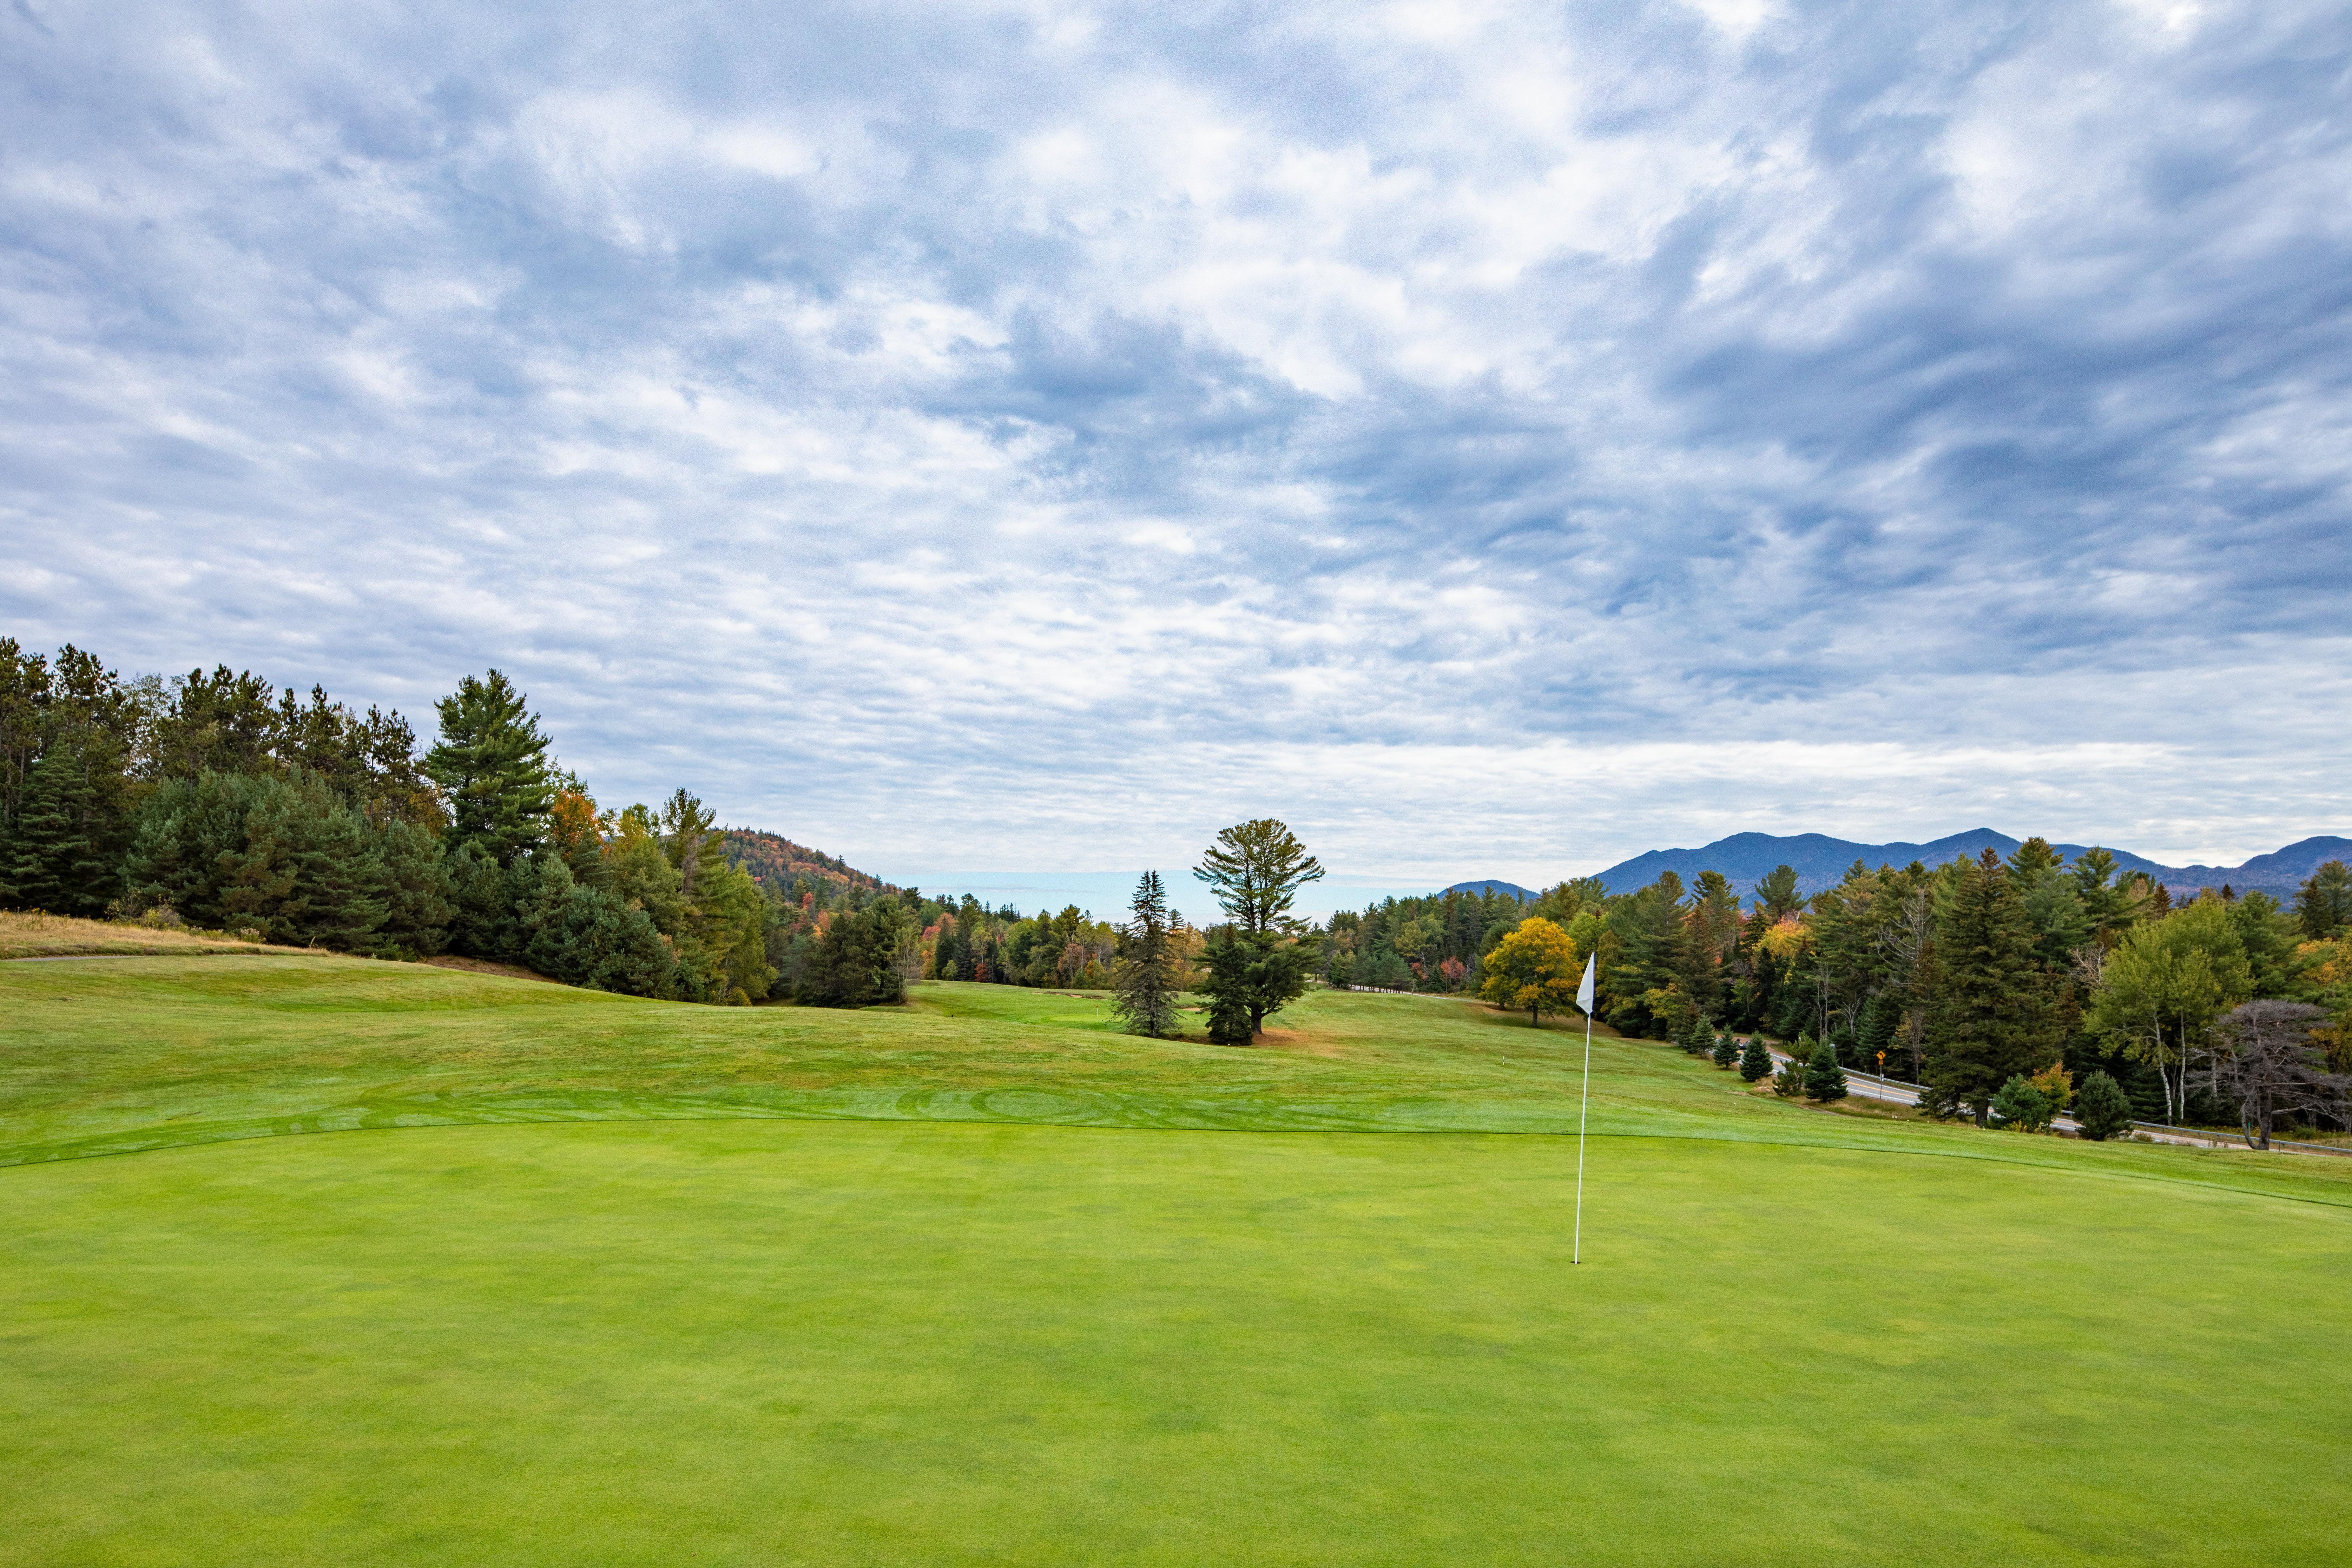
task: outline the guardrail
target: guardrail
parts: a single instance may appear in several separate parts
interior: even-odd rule
[[[2257,1149],[2257,1145],[2242,1131],[2235,1133],[2223,1130],[2185,1128],[2135,1120],[2130,1124],[2134,1129],[2200,1139],[2226,1145],[2242,1142],[2250,1149]],[[2352,1158],[2352,1148],[2306,1143],[2273,1137],[2269,1141],[2272,1150],[2281,1149]]]

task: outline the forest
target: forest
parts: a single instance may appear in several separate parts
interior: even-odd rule
[[[226,931],[265,942],[397,959],[450,956],[522,966],[555,980],[628,994],[737,1005],[778,999],[851,1006],[897,1002],[915,978],[1091,990],[1118,987],[1131,945],[1149,926],[1154,986],[1245,998],[1212,1020],[1215,1037],[1245,1041],[1303,984],[1467,994],[1500,1001],[1516,984],[1488,971],[1499,944],[1537,920],[1598,964],[1600,1016],[1623,1035],[1689,1040],[1720,1029],[1830,1047],[1843,1064],[1926,1083],[1939,1111],[1982,1117],[2005,1083],[2033,1073],[2109,1074],[2144,1118],[2212,1121],[2242,1098],[2225,1079],[2245,1055],[2225,1047],[2251,1005],[2315,1045],[2333,1075],[2352,1068],[2352,872],[2331,861],[2305,882],[2291,904],[2222,886],[2184,901],[2094,848],[2067,862],[2042,839],[1940,866],[1853,866],[1839,884],[1805,900],[1784,866],[1743,902],[1715,871],[1612,896],[1596,878],[1565,881],[1533,899],[1466,891],[1384,901],[1312,923],[1242,899],[1226,927],[1100,921],[1074,906],[1032,914],[896,888],[775,834],[726,827],[685,787],[657,805],[604,805],[559,761],[526,696],[495,669],[439,700],[429,745],[401,713],[353,707],[226,668],[129,679],[70,645],[50,658],[0,637],[0,906]],[[1210,856],[1267,854],[1310,879],[1321,872],[1285,827],[1271,821],[1231,829]],[[2311,1099],[2291,1061],[2280,1094]]]
[[[0,637],[0,907],[219,930],[257,941],[394,959],[458,957],[521,966],[555,980],[622,994],[737,1005],[786,996],[834,1005],[891,1001],[922,967],[926,928],[946,923],[991,942],[999,964],[1037,983],[1066,981],[1061,964],[1032,962],[1041,928],[1053,927],[1058,961],[1083,921],[1020,921],[1009,910],[983,919],[877,880],[772,834],[719,828],[709,807],[682,787],[659,805],[602,805],[557,758],[526,697],[498,671],[466,679],[436,706],[437,733],[426,746],[399,712],[352,710],[313,685],[307,697],[229,668],[129,679],[71,645],[50,658]],[[1088,925],[1097,967],[1105,937]]]

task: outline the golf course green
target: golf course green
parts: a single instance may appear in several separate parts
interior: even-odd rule
[[[2337,1561],[2352,1478],[2352,1162],[2061,1141],[1802,1109],[1655,1043],[1597,1040],[1582,1265],[1570,1263],[1580,1034],[1431,997],[1314,994],[1254,1051],[1119,1036],[1096,999],[973,985],[921,985],[903,1010],[699,1009],[357,959],[204,957],[0,964],[0,1563],[2317,1563]]]

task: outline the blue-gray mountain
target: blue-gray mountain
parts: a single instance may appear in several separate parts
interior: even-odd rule
[[[1782,837],[1756,833],[1737,834],[1699,848],[1653,850],[1622,862],[1599,874],[1612,893],[1629,891],[1654,881],[1664,870],[1675,870],[1687,885],[1703,870],[1718,870],[1744,895],[1778,866],[1787,863],[1798,872],[1800,890],[1811,894],[1836,884],[1857,859],[1873,868],[1885,864],[1902,866],[1916,860],[1933,866],[1977,854],[1988,845],[2005,857],[2021,841],[1985,827],[1923,843],[1862,844],[1815,834]],[[2108,847],[2120,869],[2149,872],[2177,895],[2226,884],[2240,891],[2259,889],[2285,899],[2320,865],[2331,859],[2352,860],[2352,838],[2325,836],[2306,838],[2235,867],[2168,867],[2127,851]],[[2054,847],[2070,860],[2089,847],[2057,844]]]
[[[1532,900],[1539,896],[1538,892],[1502,879],[1489,879],[1455,883],[1443,889],[1443,893],[1470,893],[1474,894],[1498,893],[1526,901]]]

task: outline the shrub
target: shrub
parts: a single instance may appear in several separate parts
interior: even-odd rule
[[[1792,1058],[1773,1075],[1772,1084],[1775,1094],[1785,1099],[1801,1098],[1804,1092],[1806,1071],[1804,1063]]]
[[[2040,1132],[2048,1131],[2055,1112],[2050,1099],[2023,1076],[2012,1075],[1990,1101],[1992,1119],[1997,1126],[2026,1132]]]
[[[2095,1071],[2087,1075],[2075,1093],[2074,1110],[2082,1138],[2101,1142],[2128,1131],[2134,1114],[2130,1100],[2119,1082],[2104,1071]]]

